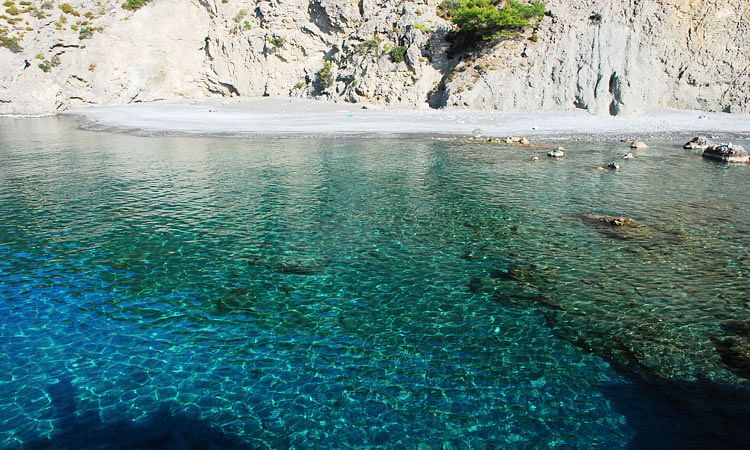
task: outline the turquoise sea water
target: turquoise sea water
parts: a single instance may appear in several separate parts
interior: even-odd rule
[[[547,160],[546,148],[528,149],[443,140],[249,139],[127,136],[76,130],[68,119],[0,120],[0,448],[437,448],[742,448],[749,440],[750,390],[743,352],[750,348],[750,166],[729,166],[706,161],[674,142],[656,143],[614,172],[595,169],[628,152],[620,142],[569,142],[564,160]],[[613,227],[598,220],[603,214],[636,218],[638,227]]]

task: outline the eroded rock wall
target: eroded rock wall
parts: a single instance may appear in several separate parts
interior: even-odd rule
[[[154,0],[136,11],[123,10],[121,1],[68,1],[75,13],[64,12],[59,3],[38,0],[0,24],[0,33],[19,38],[16,53],[0,47],[0,113],[44,114],[86,104],[108,105],[176,98],[198,98],[206,96],[289,96],[417,107],[462,107],[524,111],[584,108],[596,114],[629,114],[660,107],[750,112],[750,6],[743,0],[546,0],[549,13],[538,26],[515,37],[484,45],[481,51],[452,55],[446,38],[452,26],[436,14],[440,0],[276,0],[266,1],[230,0]],[[326,61],[328,77],[320,78]]]

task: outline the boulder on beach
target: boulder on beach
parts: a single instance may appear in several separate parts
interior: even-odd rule
[[[683,149],[696,150],[704,150],[713,144],[704,136],[697,136],[688,142],[683,145]]]
[[[645,142],[641,141],[632,141],[629,143],[629,147],[633,149],[646,149],[649,147],[648,146]]]
[[[734,145],[731,143],[720,143],[720,144],[707,147],[703,152],[703,157],[706,158],[732,163],[746,163],[750,162],[750,156],[741,145]]]

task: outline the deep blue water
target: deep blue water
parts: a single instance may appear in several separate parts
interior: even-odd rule
[[[622,143],[567,142],[568,156],[560,161],[545,159],[546,148],[527,149],[444,140],[246,139],[143,137],[78,131],[68,119],[0,120],[0,448],[520,448],[741,448],[749,441],[750,391],[740,356],[750,343],[750,243],[750,166],[727,166],[706,161],[674,142],[656,143],[614,173],[595,169],[627,152]],[[598,222],[602,214],[634,217],[640,225],[625,230]]]

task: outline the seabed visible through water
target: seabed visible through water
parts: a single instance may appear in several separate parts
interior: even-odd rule
[[[527,148],[433,139],[246,139],[130,136],[77,130],[68,119],[0,120],[0,448],[50,449],[139,448],[608,448],[741,448],[750,441],[750,391],[747,358],[750,346],[750,167],[712,163],[674,142],[653,143],[615,171],[595,170],[629,151],[621,142],[569,142],[564,160],[546,159],[546,148]],[[620,229],[592,219],[608,215],[634,218],[639,226]]]

